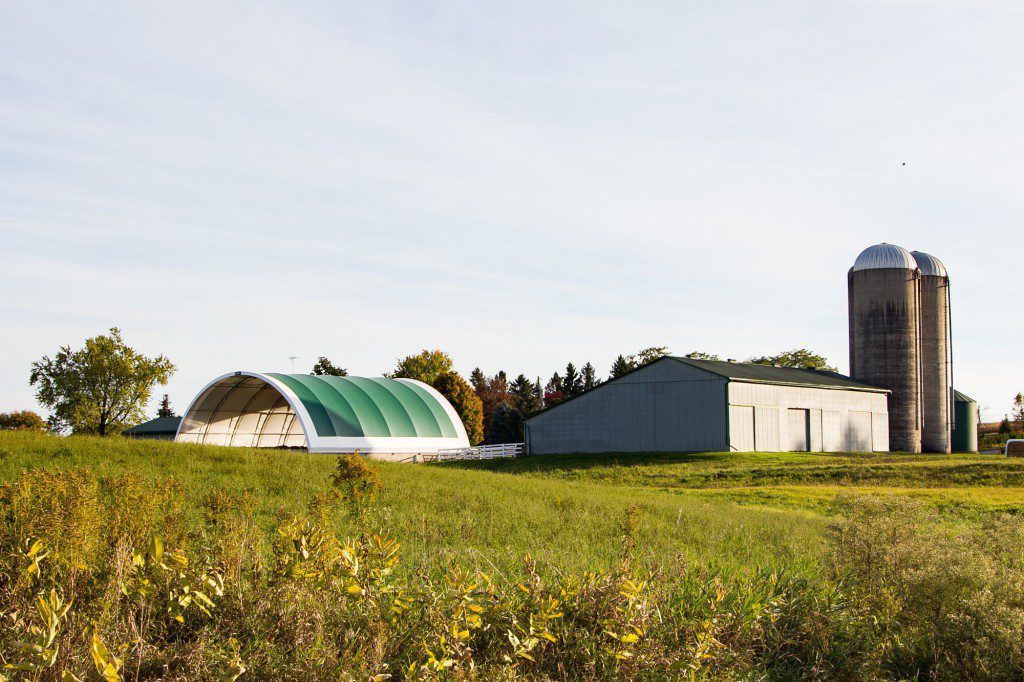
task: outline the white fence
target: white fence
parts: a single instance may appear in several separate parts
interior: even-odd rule
[[[498,458],[513,458],[522,456],[525,452],[524,443],[505,443],[503,444],[485,445],[466,448],[442,449],[435,453],[425,453],[414,456],[404,461],[421,462],[428,462],[462,460],[478,460]]]

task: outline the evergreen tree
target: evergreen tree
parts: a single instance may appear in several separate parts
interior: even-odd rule
[[[566,398],[572,397],[580,394],[583,390],[583,381],[581,376],[573,363],[569,362],[566,367],[565,374],[562,380],[562,390]]]
[[[520,414],[523,419],[538,411],[543,408],[543,399],[533,382],[528,379],[521,373],[512,383],[509,388],[509,392],[511,399],[511,407]]]
[[[610,378],[613,379],[622,376],[635,369],[635,366],[631,359],[620,354],[613,363],[610,374]]]
[[[487,385],[487,377],[478,366],[471,373],[469,381],[474,390],[479,396],[486,391]]]
[[[583,390],[586,391],[593,389],[602,382],[596,375],[596,371],[593,365],[588,361],[583,367],[581,371],[583,386]]]
[[[545,407],[550,407],[559,403],[565,398],[563,379],[556,371],[546,385],[544,391],[544,401]]]
[[[164,394],[157,412],[157,418],[173,417],[177,416],[170,404],[169,398],[169,394]]]

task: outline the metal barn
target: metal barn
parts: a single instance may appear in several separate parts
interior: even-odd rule
[[[732,362],[666,357],[532,416],[525,422],[525,442],[530,454],[625,452],[767,451],[889,451],[887,391],[835,373]]]

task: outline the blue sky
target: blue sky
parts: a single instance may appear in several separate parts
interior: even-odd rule
[[[614,355],[660,344],[682,354],[696,348],[736,359],[806,345],[847,369],[846,271],[863,247],[883,240],[936,254],[952,273],[957,386],[1001,417],[1024,382],[1019,342],[1024,330],[1017,304],[1024,247],[1024,6],[1014,2],[827,2],[505,3],[7,2],[0,5],[0,232],[2,236],[0,410],[36,407],[27,380],[31,361],[117,324],[131,344],[148,353],[167,353],[180,367],[167,390],[180,410],[211,377],[236,369],[288,371],[292,354],[305,372],[321,353],[357,374],[374,375],[393,367],[396,358],[427,347],[447,349],[465,374],[475,366],[545,377],[571,360],[607,372]]]

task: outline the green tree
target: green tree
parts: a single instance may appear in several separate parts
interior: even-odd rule
[[[667,347],[649,347],[642,350],[635,354],[627,356],[619,355],[613,363],[610,375],[610,378],[614,379],[638,368],[646,365],[670,354],[670,352]]]
[[[417,355],[409,356],[399,361],[395,369],[389,376],[393,378],[408,378],[418,380],[435,387],[435,383],[442,374],[453,372],[454,365],[452,359],[444,351],[436,350],[424,350]]]
[[[999,433],[1004,435],[1008,434],[1012,432],[1012,426],[1008,416],[1004,416],[1004,419],[1000,423],[999,429]],[[980,425],[980,419],[979,422]]]
[[[595,367],[589,361],[581,368],[581,374],[583,385],[583,390],[587,391],[592,389],[603,382],[597,377]]]
[[[468,383],[454,371],[446,371],[437,376],[432,386],[448,400],[459,415],[466,430],[471,445],[479,444],[483,439],[483,407],[479,398]]]
[[[40,431],[47,431],[49,427],[45,420],[36,412],[27,410],[5,413],[0,413],[0,430],[17,430]]]
[[[343,368],[335,366],[326,356],[320,356],[312,368],[311,375],[324,376],[348,376],[347,370]]]
[[[543,408],[543,397],[539,389],[539,378],[536,385],[521,373],[516,378],[509,387],[512,408],[523,418],[527,417]]]
[[[692,351],[684,356],[685,358],[694,359],[716,360],[720,360],[718,355],[706,353],[701,351]]]
[[[177,416],[170,404],[169,395],[165,393],[161,399],[160,406],[157,412],[157,417],[160,418],[173,417]]]
[[[650,347],[639,351],[636,355],[631,357],[636,367],[642,367],[670,354],[670,352],[667,347]]]
[[[625,356],[620,354],[613,363],[610,374],[610,378],[613,379],[624,375],[635,369],[635,366],[630,359]]]
[[[471,372],[469,381],[475,392],[477,392],[478,396],[487,390],[488,386],[488,381],[486,376],[480,368],[476,367]]]
[[[800,348],[787,351],[771,356],[766,356],[750,358],[746,361],[754,364],[773,365],[795,368],[834,372],[839,371],[836,367],[830,364],[826,358],[807,349]]]
[[[1016,423],[1018,429],[1024,429],[1024,393],[1019,392],[1015,397],[1013,403],[1012,418]]]
[[[68,346],[62,346],[53,358],[46,356],[31,365],[30,384],[36,387],[36,400],[52,411],[50,422],[56,429],[71,428],[74,433],[116,434],[144,419],[143,409],[155,385],[165,385],[176,368],[164,355],[148,358],[124,344],[119,328],[111,328],[109,334],[87,339],[82,349],[73,350]]]
[[[578,395],[583,392],[583,378],[572,362],[569,362],[566,367],[564,376],[562,380],[562,391],[566,398],[572,397]]]

